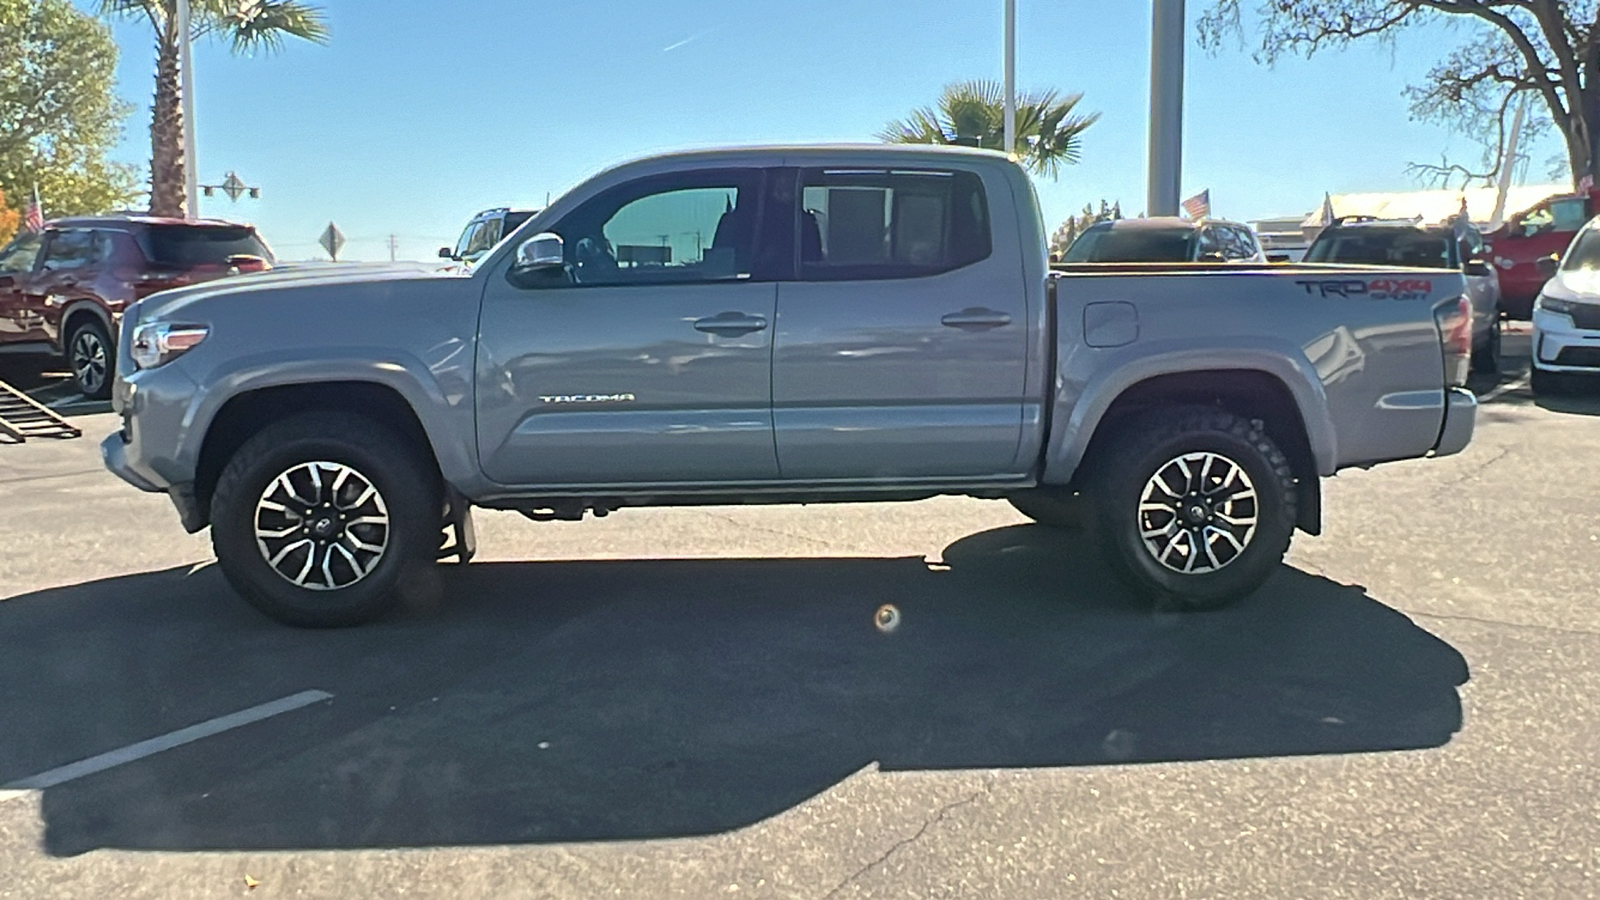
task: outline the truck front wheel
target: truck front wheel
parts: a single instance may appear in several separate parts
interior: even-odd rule
[[[1195,610],[1218,608],[1250,594],[1270,576],[1287,550],[1297,514],[1293,472],[1286,458],[1259,423],[1211,407],[1171,406],[1144,412],[1122,423],[1089,462],[1085,492],[1090,498],[1099,543],[1112,568],[1159,604]]]
[[[350,626],[376,618],[393,607],[405,580],[420,577],[433,561],[438,539],[440,479],[401,438],[376,422],[352,415],[314,411],[271,424],[245,442],[221,473],[212,501],[213,545],[225,577],[247,602],[276,621],[303,627]]]

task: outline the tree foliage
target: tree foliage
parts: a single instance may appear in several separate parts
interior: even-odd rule
[[[154,33],[157,57],[154,100],[152,109],[150,207],[154,215],[180,216],[193,198],[185,198],[185,166],[179,68],[179,25],[176,19],[176,0],[101,0],[100,7],[104,14],[147,22]],[[280,51],[289,37],[321,44],[327,41],[328,32],[322,8],[295,0],[191,0],[191,40],[210,37],[227,41],[236,55]]]
[[[935,105],[914,110],[906,119],[891,122],[877,136],[884,142],[957,145],[1004,150],[1004,88],[994,81],[974,80],[947,85]],[[1062,167],[1080,161],[1082,133],[1100,117],[1098,113],[1080,115],[1075,112],[1082,94],[1062,95],[1052,90],[1022,93],[1016,101],[1016,145],[1010,150],[1034,173],[1055,178]]]
[[[1600,174],[1600,0],[1256,0],[1211,0],[1200,26],[1202,45],[1215,49],[1232,38],[1254,35],[1256,58],[1269,64],[1286,54],[1310,55],[1365,40],[1393,42],[1415,27],[1449,22],[1462,26],[1466,41],[1435,64],[1423,81],[1405,89],[1414,118],[1443,124],[1475,138],[1484,146],[1483,165],[1476,170],[1446,162],[1416,167],[1447,180],[1453,172],[1469,180],[1492,180],[1509,161],[1501,159],[1509,114],[1518,97],[1530,98],[1530,115],[1523,138],[1533,138],[1552,129],[1562,137],[1573,179]]]
[[[1124,217],[1119,202],[1109,203],[1102,199],[1097,210],[1093,204],[1086,204],[1081,213],[1067,218],[1057,229],[1052,236],[1049,243],[1049,253],[1051,261],[1059,261],[1074,241],[1091,226],[1100,222],[1120,220]]]
[[[17,232],[21,219],[21,213],[16,210],[9,208],[6,204],[4,191],[0,188],[0,246],[6,245]]]
[[[107,155],[120,136],[122,121],[130,110],[113,95],[117,49],[105,24],[75,9],[69,0],[0,0],[0,189],[14,212],[30,201],[36,184],[43,199],[47,216],[101,212],[128,203],[135,194],[135,177],[131,168],[107,160]]]

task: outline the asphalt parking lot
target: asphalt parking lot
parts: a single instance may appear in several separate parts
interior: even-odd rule
[[[1252,599],[1214,615],[1163,615],[1138,606],[1068,534],[1028,525],[1005,504],[944,497],[915,504],[629,511],[588,523],[531,523],[509,513],[478,513],[481,557],[469,567],[440,567],[444,601],[356,630],[305,633],[270,624],[235,598],[211,562],[206,535],[184,535],[164,497],[134,492],[100,469],[96,444],[115,424],[104,412],[81,416],[85,439],[0,447],[0,789],[0,885],[0,897],[512,897],[1600,897],[1600,395],[1534,399],[1517,364],[1476,386],[1484,400],[1476,440],[1463,455],[1343,473],[1325,483],[1326,534],[1297,537],[1288,564]],[[881,604],[901,611],[895,631],[874,627]]]

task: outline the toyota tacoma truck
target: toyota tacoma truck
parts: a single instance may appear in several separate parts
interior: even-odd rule
[[[631,507],[912,500],[947,494],[1006,500],[1044,525],[1080,526],[1121,576],[1164,604],[1203,610],[1249,594],[1281,563],[1294,530],[1320,532],[1320,478],[1346,467],[1462,451],[1473,433],[1476,402],[1463,386],[1471,350],[1471,318],[1460,273],[1356,266],[1090,265],[1049,268],[1041,210],[1025,171],[1000,154],[968,149],[824,146],[704,151],[647,158],[599,173],[538,213],[466,274],[292,271],[159,293],[125,312],[114,397],[123,425],[101,445],[108,469],[142,490],[167,492],[189,532],[209,527],[221,570],[242,597],[272,618],[299,626],[353,625],[385,613],[405,588],[439,580],[422,567],[472,556],[471,507],[520,511],[535,520],[575,520]]]

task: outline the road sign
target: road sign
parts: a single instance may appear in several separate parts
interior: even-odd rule
[[[221,186],[224,192],[229,196],[231,200],[236,202],[243,193],[249,188],[234,172],[230,171]]]
[[[329,254],[332,259],[336,262],[338,253],[345,243],[345,237],[331,221],[319,239],[319,243]]]

